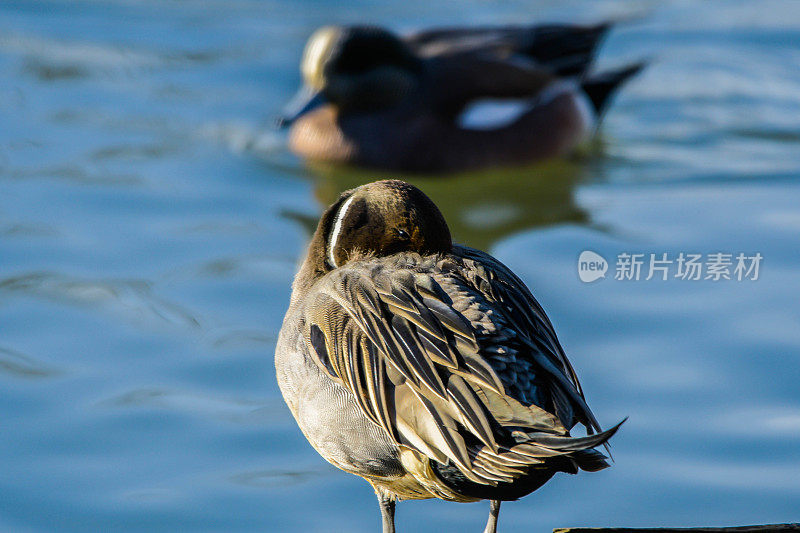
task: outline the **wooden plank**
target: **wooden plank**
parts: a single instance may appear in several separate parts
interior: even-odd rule
[[[785,524],[778,524],[758,525],[731,527],[705,527],[683,528],[588,528],[584,527],[570,528],[555,528],[552,533],[765,533],[778,532],[783,533],[800,531],[800,523],[787,523]]]

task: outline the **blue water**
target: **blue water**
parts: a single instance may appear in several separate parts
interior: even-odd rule
[[[305,247],[309,224],[340,190],[387,175],[306,166],[285,150],[285,139],[268,125],[299,83],[297,65],[305,38],[320,24],[366,20],[405,29],[427,25],[532,20],[595,21],[609,17],[627,20],[605,42],[600,67],[645,57],[653,63],[618,96],[597,143],[571,159],[525,169],[415,180],[440,204],[458,240],[489,250],[520,274],[548,310],[600,420],[607,425],[631,416],[612,444],[616,463],[603,473],[559,477],[521,502],[503,505],[501,531],[546,531],[559,526],[694,526],[800,521],[800,47],[800,4],[789,1],[649,1],[643,0],[458,2],[340,2],[80,0],[68,2],[3,2],[0,6],[0,531],[377,531],[380,519],[369,485],[324,463],[304,440],[277,390],[271,358],[296,264]],[[614,280],[615,258],[621,253],[762,253],[758,281]],[[487,504],[407,502],[398,507],[399,531],[481,531]],[[605,279],[586,285],[577,276],[577,256],[592,249],[611,263]]]

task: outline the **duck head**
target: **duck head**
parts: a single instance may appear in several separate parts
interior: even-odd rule
[[[284,116],[279,119],[279,126],[289,125],[301,116],[326,103],[331,103],[341,110],[354,112],[379,110],[397,104],[417,86],[422,62],[405,43],[392,33],[382,28],[369,26],[354,26],[348,27],[328,26],[317,30],[310,38],[304,51],[301,66],[304,85],[284,111]]]
[[[336,268],[341,267],[353,258],[368,255],[380,257],[403,252],[414,252],[424,255],[452,251],[452,243],[449,229],[439,209],[421,190],[405,182],[397,180],[385,180],[367,184],[345,192],[323,214],[309,246],[309,251],[301,272],[310,277],[309,282]]]

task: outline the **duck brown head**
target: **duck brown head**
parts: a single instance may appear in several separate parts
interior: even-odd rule
[[[386,256],[401,252],[414,252],[424,255],[452,251],[452,242],[449,229],[439,209],[421,190],[405,182],[397,180],[383,180],[364,185],[345,192],[323,214],[309,246],[308,255],[301,270],[315,279],[334,269],[345,265],[352,257],[369,255],[379,257]]]

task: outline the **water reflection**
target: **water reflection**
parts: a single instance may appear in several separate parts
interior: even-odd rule
[[[321,207],[331,205],[342,191],[379,179],[398,178],[414,184],[428,194],[441,210],[450,227],[454,240],[481,249],[487,249],[503,238],[530,228],[566,223],[585,225],[590,222],[589,213],[576,204],[574,198],[574,188],[587,177],[586,164],[577,160],[554,160],[546,163],[519,168],[497,169],[443,176],[431,175],[427,176],[409,175],[331,166],[315,166],[311,168],[314,175],[314,194]],[[286,215],[299,221],[311,231],[316,227],[316,218],[287,212]]]

